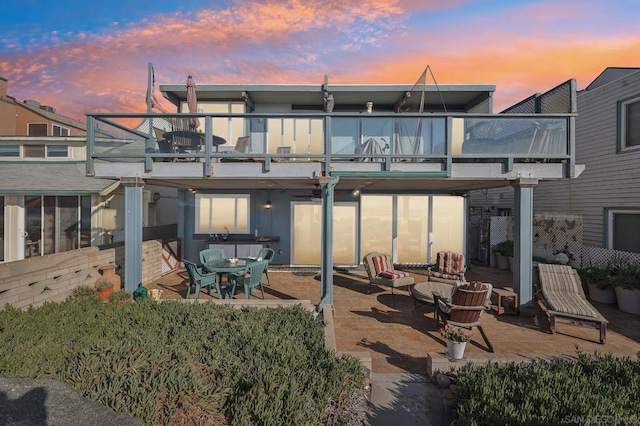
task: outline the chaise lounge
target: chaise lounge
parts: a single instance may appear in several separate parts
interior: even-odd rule
[[[551,333],[555,333],[555,318],[567,318],[571,323],[586,324],[594,327],[600,331],[599,343],[604,344],[606,340],[606,330],[608,322],[605,317],[591,305],[585,296],[580,278],[576,270],[569,266],[545,264],[538,264],[540,288],[538,295],[539,299],[545,306],[549,319]]]

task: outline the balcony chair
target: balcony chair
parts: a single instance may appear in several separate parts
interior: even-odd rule
[[[369,285],[367,293],[371,291],[371,286],[375,284],[390,287],[392,295],[394,295],[394,288],[413,285],[414,279],[409,273],[395,270],[391,260],[391,256],[383,253],[375,252],[370,252],[363,259],[363,263],[369,279]]]
[[[551,333],[555,333],[555,319],[559,317],[567,319],[569,322],[594,326],[600,333],[599,343],[604,344],[606,340],[606,331],[608,322],[605,317],[590,304],[585,295],[580,278],[576,270],[569,266],[563,265],[557,265],[538,263],[540,289],[536,296],[544,305],[547,311]]]
[[[477,327],[481,334],[490,352],[494,352],[493,346],[488,339],[482,327],[480,319],[482,312],[489,309],[486,302],[491,293],[491,290],[487,283],[475,282],[467,283],[455,288],[450,301],[442,298],[436,294],[436,307],[435,314],[438,324],[455,326],[471,330],[473,327]]]
[[[241,286],[244,288],[245,298],[249,299],[254,288],[259,287],[262,293],[262,299],[264,299],[264,291],[261,279],[265,269],[268,265],[268,261],[263,260],[250,263],[248,263],[242,272],[229,274],[229,282],[232,287],[231,294],[235,295],[237,286]]]
[[[188,299],[191,292],[191,287],[195,286],[195,299],[198,300],[200,291],[203,288],[207,288],[209,296],[211,294],[211,287],[214,287],[214,291],[216,291],[221,299],[224,298],[219,280],[217,278],[215,273],[204,273],[201,268],[197,266],[193,263],[185,260],[182,261],[187,271],[190,280],[186,297]],[[224,286],[225,290],[228,286]]]

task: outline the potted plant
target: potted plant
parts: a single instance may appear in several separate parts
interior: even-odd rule
[[[447,341],[447,355],[453,359],[462,359],[464,355],[464,351],[466,347],[466,343],[470,340],[470,335],[464,332],[459,328],[446,324],[440,331],[441,336]]]
[[[589,297],[592,300],[600,303],[611,304],[616,303],[616,295],[614,290],[615,282],[607,268],[604,268],[592,266],[578,271],[580,275],[587,286]]]
[[[624,312],[635,314],[640,314],[640,263],[629,261],[621,261],[615,260],[608,265],[608,269],[613,283],[619,309]]]
[[[496,255],[497,264],[499,269],[505,270],[510,269],[509,261],[509,257],[513,257],[513,240],[506,240],[496,244],[493,248],[493,250]]]
[[[100,299],[105,303],[109,302],[110,296],[113,291],[114,285],[111,280],[110,280],[102,276],[98,278],[95,284],[95,288],[97,292]]]

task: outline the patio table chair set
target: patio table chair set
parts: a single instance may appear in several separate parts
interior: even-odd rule
[[[225,257],[224,250],[220,249],[205,249],[200,251],[199,256],[202,267],[185,260],[183,262],[189,276],[189,283],[186,298],[190,296],[193,286],[196,301],[202,289],[207,289],[208,294],[212,296],[212,291],[218,294],[218,298],[232,298],[241,287],[244,291],[246,299],[250,298],[255,288],[260,287],[264,300],[264,293],[262,281],[262,276],[265,275],[269,284],[268,267],[274,256],[274,251],[269,248],[262,248],[256,257],[250,257],[232,260]],[[223,283],[223,277],[226,273],[228,279]]]

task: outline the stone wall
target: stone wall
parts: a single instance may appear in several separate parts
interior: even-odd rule
[[[82,285],[93,285],[100,275],[98,268],[102,265],[114,263],[120,267],[115,271],[123,278],[125,265],[124,254],[124,245],[106,248],[91,247],[48,255],[32,257],[24,260],[0,264],[0,309],[9,304],[20,309],[25,309],[30,306],[39,307],[47,301],[54,302],[61,302],[69,296],[75,287]],[[162,245],[160,241],[145,241],[142,246],[142,272],[143,286],[156,280],[162,275]]]

